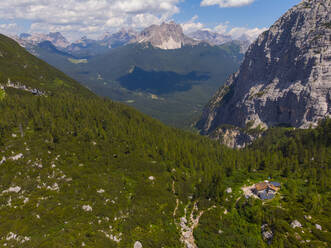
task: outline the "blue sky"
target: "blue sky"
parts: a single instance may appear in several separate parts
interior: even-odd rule
[[[85,35],[93,38],[100,36],[107,31],[114,32],[121,28],[141,29],[152,24],[159,24],[164,21],[172,20],[183,25],[183,29],[186,33],[201,29],[207,29],[234,36],[244,33],[253,38],[266,29],[291,7],[298,4],[301,0],[30,0],[0,0],[0,33],[14,35],[23,32],[38,33],[61,32],[71,40],[77,39]]]
[[[212,27],[224,22],[229,21],[233,27],[247,26],[251,28],[256,27],[262,28],[263,27],[268,27],[271,25],[289,9],[293,6],[301,2],[300,0],[258,0],[249,5],[241,6],[243,7],[221,8],[217,5],[200,7],[201,0],[190,0],[179,4],[181,12],[173,17],[177,22],[182,23],[187,21],[195,15],[199,16],[198,21]]]

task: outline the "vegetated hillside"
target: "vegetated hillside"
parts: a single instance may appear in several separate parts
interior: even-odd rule
[[[107,53],[89,58],[85,61],[73,60],[71,55],[64,56],[61,52],[54,52],[51,48],[41,47],[35,48],[33,52],[37,56],[63,71],[91,89],[99,95],[109,97],[113,100],[123,102],[135,107],[151,116],[159,119],[165,123],[181,127],[188,127],[201,113],[203,107],[214,93],[225,81],[227,77],[237,69],[243,56],[240,52],[240,47],[237,43],[226,44],[220,47],[202,43],[196,46],[186,46],[180,49],[166,50],[156,48],[149,44],[133,44],[112,49]],[[144,71],[144,75],[134,73],[136,68]],[[172,77],[164,77],[164,74],[172,73]],[[184,77],[195,73],[198,77]],[[165,88],[173,90],[165,90]]]
[[[0,34],[0,85],[8,84],[8,81],[18,84],[22,84],[31,88],[37,88],[51,94],[56,94],[60,91],[64,90],[71,93],[76,93],[93,96],[93,94],[78,83],[64,74],[64,73],[56,69],[27,52],[24,48],[20,47],[16,42]]]
[[[330,247],[330,133],[331,122],[326,120],[317,130],[298,131],[275,129],[276,135],[271,134],[254,147],[239,151],[224,147],[208,139],[168,127],[126,106],[94,96],[83,88],[75,92],[69,87],[56,88],[55,94],[47,83],[32,85],[40,90],[50,90],[49,94],[33,94],[24,88],[9,87],[5,82],[0,90],[0,242],[1,246],[15,247],[133,247],[138,241],[145,247],[183,247],[185,242],[193,241],[200,247],[267,247],[260,232],[261,224],[268,223],[275,236],[271,246],[298,247],[311,244],[320,247]],[[248,179],[252,181],[263,180],[269,176],[282,183],[281,198],[263,205],[257,200],[244,200],[239,189]],[[20,47],[10,40],[3,38],[0,48],[3,55],[7,52],[4,44],[12,44],[12,49],[19,53]],[[290,224],[295,219],[299,219],[304,226],[305,233],[291,229]],[[192,236],[193,226],[189,219],[193,211],[192,219],[201,216],[200,223]],[[36,74],[20,79],[23,85],[40,75]],[[42,63],[28,54],[25,62]],[[311,215],[312,219],[308,221],[303,220],[304,215]],[[322,225],[322,231],[315,228],[314,223]],[[232,187],[233,193],[229,194],[225,192],[228,187]],[[50,77],[49,85],[53,85],[53,77]],[[1,67],[2,77],[7,77]],[[301,243],[308,238],[311,242]]]
[[[233,182],[236,186],[232,187],[232,193],[223,195],[222,203],[212,210],[203,215],[195,232],[198,247],[307,247],[329,247],[331,243],[330,225],[331,215],[330,201],[331,197],[330,191],[331,185],[330,176],[331,170],[331,119],[320,122],[319,128],[306,130],[298,130],[286,128],[273,128],[267,131],[264,137],[257,140],[251,145],[238,153],[245,162],[241,164],[237,159],[227,166],[225,178],[239,180]],[[267,201],[252,198],[246,199],[242,193],[241,189],[244,185],[248,186],[267,179],[280,182],[282,187],[279,194],[275,199]],[[290,225],[297,220],[303,226],[294,228]],[[262,233],[263,240],[258,239]]]

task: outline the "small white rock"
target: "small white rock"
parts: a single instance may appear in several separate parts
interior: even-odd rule
[[[232,193],[232,188],[230,187],[226,189],[226,191],[228,194]]]
[[[3,193],[19,193],[21,189],[21,187],[17,186],[15,187],[11,187],[8,189],[2,192]]]
[[[20,159],[24,156],[23,155],[21,152],[20,154],[18,154],[14,156],[10,157],[10,159],[15,161]]]
[[[57,183],[55,183],[51,186],[49,186],[48,185],[47,190],[55,191],[59,191],[59,187]]]
[[[6,161],[6,157],[3,157],[1,161],[0,160],[0,165],[1,165]]]
[[[134,245],[134,248],[142,248],[143,247],[141,243],[142,242],[136,241]]]
[[[301,228],[302,226],[302,225],[298,220],[294,220],[291,224],[291,227],[294,229],[298,227]]]
[[[84,205],[83,204],[82,209],[87,212],[91,212],[93,210],[91,206],[89,205]]]
[[[304,216],[306,220],[311,220],[312,218],[309,214],[308,216],[306,215]]]

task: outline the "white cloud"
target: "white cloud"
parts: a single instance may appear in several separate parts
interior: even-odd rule
[[[248,40],[252,42],[263,32],[268,29],[264,27],[262,28],[254,27],[256,28],[240,27],[230,27],[230,22],[228,21],[221,23],[216,26],[212,28],[207,28],[204,24],[199,22],[198,19],[198,15],[194,15],[188,22],[181,24],[183,29],[184,33],[189,34],[195,31],[200,30],[206,30],[228,36],[231,36],[233,40],[234,39],[243,39]]]
[[[202,23],[198,22],[197,23],[198,16],[196,15],[192,17],[188,22],[181,24],[181,25],[183,29],[184,33],[191,33],[198,30],[204,29],[204,25]]]
[[[254,2],[256,0],[204,0],[201,2],[201,6],[205,6],[220,5],[218,6],[222,8],[231,7],[240,7],[246,5],[248,5]]]
[[[230,35],[234,38],[237,39],[239,39],[244,36],[245,37],[249,39],[250,41],[254,41],[260,34],[267,30],[267,28],[253,28],[251,29],[243,27],[234,27],[236,28],[232,28],[228,33]]]
[[[96,35],[108,30],[117,29],[121,27],[128,27],[143,28],[152,24],[159,23],[166,20],[174,14],[179,12],[178,3],[182,0],[14,0],[0,0],[0,18],[9,20],[20,19],[27,20],[33,23],[30,32],[59,31],[64,32],[64,34],[78,36],[82,31],[89,35]]]
[[[14,35],[21,31],[21,28],[15,23],[9,23],[7,24],[0,24],[0,33],[6,34],[9,35]]]
[[[225,34],[227,33],[228,26],[229,22],[227,22],[223,24],[222,23],[215,27],[214,26],[214,31],[218,33]]]
[[[235,27],[229,28],[230,23],[229,22],[225,22],[220,24],[213,28],[213,31],[221,34],[231,36],[233,40],[234,39],[247,39],[252,42],[263,32],[267,30],[266,26],[262,28],[254,27],[256,28],[240,27]]]

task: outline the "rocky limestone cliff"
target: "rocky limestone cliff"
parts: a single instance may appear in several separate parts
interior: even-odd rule
[[[203,134],[215,134],[223,125],[230,125],[241,128],[249,127],[254,128],[265,128],[284,125],[299,128],[308,128],[317,124],[319,120],[331,116],[331,0],[306,0],[291,9],[284,15],[267,31],[260,35],[256,41],[249,47],[239,71],[230,77],[226,85],[222,87],[206,107],[201,118],[197,125]]]
[[[168,23],[164,23],[160,25],[153,25],[147,28],[140,33],[137,38],[131,42],[144,43],[149,43],[153,46],[165,50],[178,49],[186,45],[196,45],[200,43],[200,42],[188,37],[184,35],[182,27],[180,25],[173,22]]]

